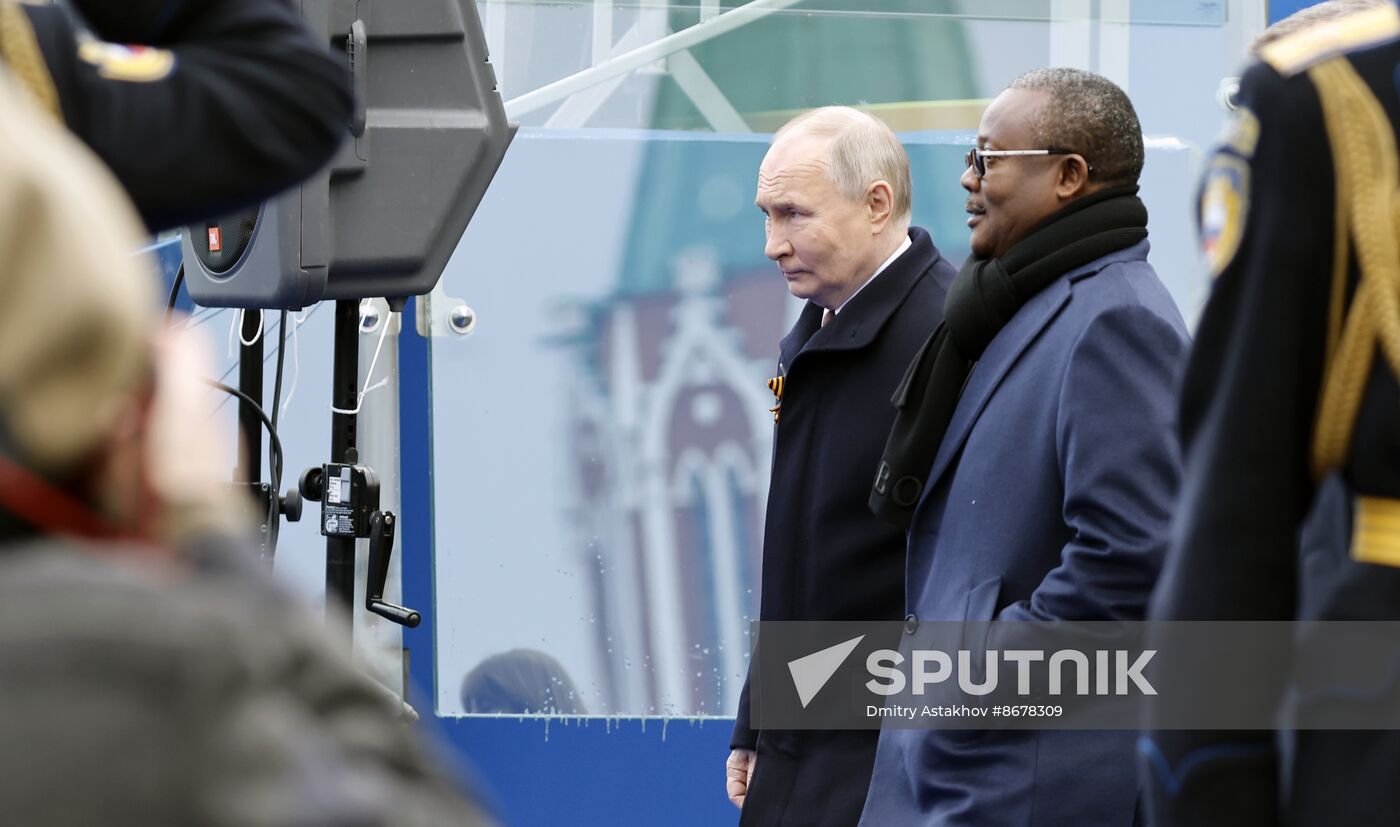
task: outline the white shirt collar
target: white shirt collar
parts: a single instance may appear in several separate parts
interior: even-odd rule
[[[834,315],[838,315],[845,306],[862,290],[872,282],[897,259],[912,246],[912,241],[906,232],[903,242],[875,271],[867,280],[838,307],[834,311]]]

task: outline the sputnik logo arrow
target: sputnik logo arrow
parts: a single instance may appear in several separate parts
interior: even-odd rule
[[[864,635],[854,638],[789,662],[788,666],[798,692],[801,704],[804,709],[830,679],[863,639]]]

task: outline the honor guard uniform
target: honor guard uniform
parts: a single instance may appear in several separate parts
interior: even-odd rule
[[[1241,81],[1239,104],[1205,175],[1200,208],[1201,235],[1214,283],[1187,368],[1180,416],[1185,472],[1171,554],[1153,601],[1153,619],[1195,621],[1400,620],[1400,211],[1396,124],[1400,123],[1400,13],[1390,2],[1286,37],[1267,46]],[[1154,826],[1365,825],[1400,814],[1400,731],[1299,729],[1293,733],[1168,730],[1161,697],[1150,717],[1161,725],[1140,742]],[[1289,693],[1282,665],[1262,703],[1277,709]],[[1397,690],[1393,683],[1380,692],[1393,709]]]
[[[153,231],[249,206],[294,185],[324,165],[345,135],[351,103],[347,70],[305,26],[289,0],[74,0],[68,3],[0,0],[0,59],[42,105],[59,118],[112,169]]]

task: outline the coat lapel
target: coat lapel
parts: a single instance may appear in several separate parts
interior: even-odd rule
[[[870,345],[888,320],[902,304],[922,276],[931,272],[942,258],[927,232],[917,227],[910,227],[911,247],[855,296],[826,329],[820,326],[822,309],[808,302],[794,328],[782,342],[783,364],[790,369],[794,359],[811,353],[856,350]]]
[[[820,321],[823,311],[818,305],[808,302],[801,312],[791,331],[780,341],[779,374],[784,376],[796,357],[820,327]]]
[[[1108,265],[1122,261],[1147,260],[1148,242],[1144,241],[1132,247],[1109,255],[1066,274],[1031,299],[995,337],[970,375],[938,451],[924,489],[924,498],[933,490],[965,443],[973,426],[1008,372],[1023,353],[1070,299],[1072,284],[1096,274]]]
[[[1070,297],[1069,279],[1061,278],[1032,298],[994,338],[971,373],[940,446],[924,489],[925,495],[934,488],[966,440],[973,426],[1007,373],[1019,357],[1056,315]]]

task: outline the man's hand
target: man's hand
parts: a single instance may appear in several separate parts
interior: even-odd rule
[[[753,750],[736,749],[731,751],[726,764],[726,790],[729,800],[737,807],[742,809],[756,764],[756,754]]]

